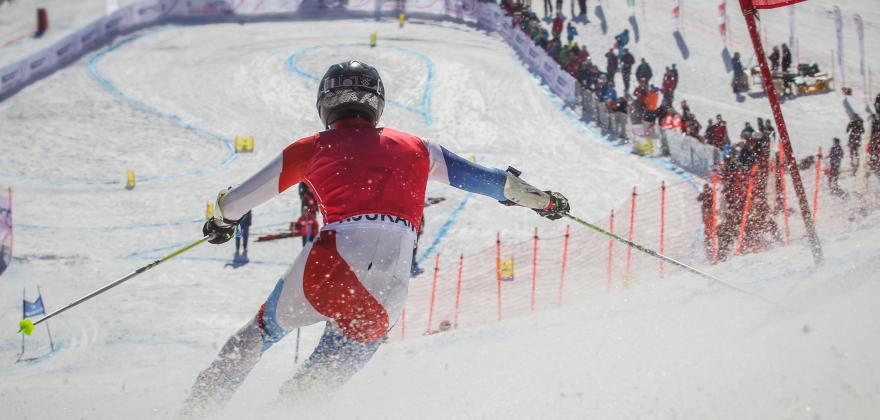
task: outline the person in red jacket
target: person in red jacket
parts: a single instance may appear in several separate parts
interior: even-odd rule
[[[552,33],[554,38],[559,39],[563,30],[564,26],[564,19],[560,11],[553,20],[552,25]]]
[[[324,322],[324,333],[312,354],[297,373],[281,389],[282,398],[295,397],[307,392],[324,393],[340,387],[371,358],[401,313],[407,296],[412,256],[424,206],[426,185],[429,179],[489,197],[506,204],[535,209],[541,216],[556,220],[569,212],[568,200],[560,193],[540,190],[523,181],[515,169],[502,170],[483,167],[419,137],[387,127],[377,127],[385,102],[384,88],[377,69],[355,60],[332,65],[319,83],[316,107],[326,130],[295,141],[243,184],[221,190],[217,197],[214,216],[201,229],[213,244],[228,242],[237,223],[246,212],[303,181],[315,195],[324,223],[315,240],[307,244],[253,317],[225,343],[215,361],[198,375],[181,415],[208,413],[229,399],[266,350],[296,328]]]

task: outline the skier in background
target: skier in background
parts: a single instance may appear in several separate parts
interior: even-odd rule
[[[267,350],[292,330],[323,321],[326,328],[316,348],[294,377],[281,386],[282,398],[302,397],[304,393],[324,394],[341,386],[372,357],[401,312],[406,299],[412,255],[424,205],[426,184],[429,179],[493,198],[506,205],[516,205],[534,209],[541,216],[554,220],[569,212],[568,200],[560,193],[540,190],[520,179],[518,171],[487,168],[460,157],[437,144],[395,129],[377,127],[385,102],[384,88],[377,70],[355,60],[332,65],[320,81],[316,105],[321,121],[327,130],[300,139],[287,146],[277,157],[239,186],[222,190],[216,198],[216,215],[206,222],[202,231],[215,245],[226,242],[246,212],[305,180],[314,191],[325,223],[317,239],[306,246],[253,317],[225,343],[216,360],[198,375],[181,415],[206,414],[226,402]]]
[[[239,251],[240,245],[243,245],[243,255],[244,259],[247,259],[248,245],[249,231],[252,221],[252,212],[248,211],[241,219],[237,225],[238,229],[235,238],[235,254],[239,256]]]
[[[844,194],[838,183],[840,172],[840,168],[844,155],[843,149],[840,144],[840,139],[835,137],[833,140],[833,144],[828,155],[829,159],[829,169],[828,180],[831,193],[839,196]]]
[[[849,122],[846,128],[846,131],[849,135],[848,146],[851,166],[854,176],[856,172],[859,164],[859,155],[862,135],[864,134],[864,125],[863,121],[859,115],[855,113],[853,113]]]

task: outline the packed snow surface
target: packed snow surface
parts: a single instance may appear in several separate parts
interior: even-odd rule
[[[418,134],[489,166],[518,168],[534,185],[566,192],[577,215],[597,221],[626,199],[633,184],[654,190],[662,182],[690,185],[692,178],[671,172],[663,160],[638,158],[606,143],[556,101],[498,36],[461,24],[414,21],[399,30],[396,20],[339,20],[157,27],[124,37],[0,103],[0,125],[3,129],[0,182],[14,188],[16,259],[0,281],[0,369],[2,418],[169,418],[176,412],[198,372],[209,364],[227,337],[252,316],[301,247],[298,240],[251,244],[251,263],[240,268],[224,267],[231,259],[232,247],[204,245],[50,321],[57,348],[52,354],[42,326],[26,341],[28,362],[15,363],[22,343],[16,333],[22,287],[33,300],[38,284],[50,311],[198,237],[205,207],[219,189],[242,181],[295,139],[321,129],[314,107],[317,79],[329,64],[354,57],[380,68],[390,98],[382,123]],[[851,233],[823,237],[826,262],[816,269],[804,242],[701,269],[775,302],[768,303],[669,267],[664,278],[645,273],[636,285],[569,301],[562,308],[422,338],[416,327],[406,340],[385,344],[363,371],[335,395],[293,406],[275,405],[278,387],[296,371],[292,335],[268,351],[220,418],[577,418],[870,419],[880,408],[880,319],[877,312],[880,216],[872,215],[851,221]],[[470,254],[493,246],[497,230],[513,241],[529,239],[534,225],[545,235],[561,235],[565,223],[541,220],[533,213],[432,183],[427,193],[447,200],[427,209],[426,239],[441,238],[436,250],[446,255]],[[728,90],[712,14],[686,33],[692,58],[679,62],[682,93],[703,120],[723,108],[732,118],[770,115],[762,98],[737,103]],[[841,135],[846,118],[839,93],[790,100],[785,107],[794,136],[806,137],[805,150]],[[813,0],[800,16],[802,51],[825,55],[833,33],[821,2]],[[285,228],[299,202],[290,191],[254,211],[253,233]],[[644,22],[636,56],[647,55],[657,72],[679,52],[658,40],[672,32]],[[596,41],[595,57],[612,34],[623,28],[630,9],[602,2],[610,30],[603,36],[594,10],[580,38]],[[869,41],[877,38],[878,11],[870,1],[849,0],[842,7],[863,13]],[[228,141],[236,135],[254,135],[255,153],[235,156]],[[300,360],[314,347],[320,329],[304,329]],[[679,188],[679,201],[691,203],[695,220],[699,213],[694,189]],[[127,168],[135,171],[139,183],[132,192],[121,188]],[[647,15],[667,16],[666,8],[650,4]],[[381,43],[371,50],[365,41],[377,30]],[[602,282],[606,279],[571,278],[570,282]],[[457,213],[449,233],[439,231]],[[771,29],[768,36],[781,38],[786,31]],[[689,3],[695,12],[711,5]],[[742,28],[735,41],[744,49]]]

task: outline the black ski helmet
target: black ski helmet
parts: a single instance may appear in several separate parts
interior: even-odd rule
[[[373,125],[377,125],[384,108],[384,89],[381,79],[377,70],[371,66],[355,60],[350,60],[342,63],[332,65],[321,79],[319,86],[316,105],[322,123],[327,127],[337,120],[355,116],[366,117]]]

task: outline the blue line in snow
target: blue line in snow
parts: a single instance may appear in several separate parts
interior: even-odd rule
[[[463,211],[467,203],[474,194],[469,191],[459,203],[455,210],[449,215],[440,228],[431,243],[417,258],[417,262],[421,263],[427,259],[442,240],[448,233],[450,228],[457,219],[462,211]]]
[[[141,177],[143,181],[174,179],[199,175],[225,167],[237,158],[231,141],[224,136],[194,124],[175,114],[163,111],[148,103],[124,93],[111,82],[102,76],[97,67],[105,55],[127,44],[144,36],[152,35],[158,31],[151,31],[128,37],[96,54],[89,61],[88,68],[90,75],[107,90],[119,98],[133,104],[141,109],[160,116],[182,127],[207,136],[210,140],[219,142],[224,145],[228,155],[222,162],[182,173],[163,176],[154,175]]]
[[[432,90],[432,86],[435,75],[435,69],[433,61],[423,53],[396,46],[378,46],[372,48],[379,48],[396,50],[416,57],[425,62],[427,66],[428,70],[426,85],[422,95],[422,109],[419,109],[390,98],[386,98],[386,102],[409,112],[413,113],[422,117],[425,125],[432,126],[432,119],[430,114]],[[297,63],[304,53],[317,49],[335,47],[361,47],[366,46],[363,44],[334,44],[330,45],[322,45],[304,48],[296,51],[285,61],[288,68],[297,75],[316,82],[320,82],[320,77],[310,73],[301,68]]]

